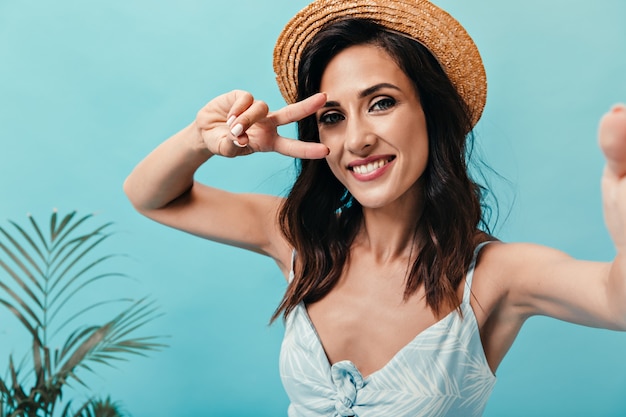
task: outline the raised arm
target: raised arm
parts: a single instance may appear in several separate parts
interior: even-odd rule
[[[624,227],[626,223],[626,106],[617,106],[601,120],[599,133],[600,145],[607,159],[607,165],[602,180],[604,208],[606,223],[615,244],[617,254],[612,262],[594,262],[574,259],[561,251],[538,245],[522,243],[492,243],[481,251],[472,292],[474,296],[472,303],[481,329],[481,338],[490,366],[495,370],[512,344],[526,319],[535,315],[542,315],[582,325],[617,330],[626,330],[626,235]]]
[[[313,113],[326,102],[325,95],[319,94],[301,102],[283,108],[275,112],[269,112],[266,104],[253,98],[250,94],[242,91],[235,91],[215,98],[199,111],[195,120],[188,126],[160,145],[138,164],[124,183],[124,189],[133,206],[142,214],[166,225],[212,240],[244,248],[268,255],[283,263],[289,251],[277,223],[277,212],[282,201],[278,197],[253,194],[237,194],[207,186],[194,181],[195,171],[213,156],[235,157],[247,155],[256,152],[278,152],[288,156],[300,158],[321,158],[327,155],[328,149],[320,144],[306,143],[282,137],[277,132],[278,126],[296,121]]]
[[[626,117],[626,107],[618,105],[604,116],[600,124],[599,135],[600,146],[606,157],[607,163],[602,180],[605,221],[616,248],[616,256],[612,262],[593,262],[577,260],[557,250],[529,244],[514,244],[500,245],[485,256],[487,263],[503,265],[501,280],[508,303],[501,304],[510,307],[519,320],[532,315],[544,315],[584,325],[613,329],[626,330]]]

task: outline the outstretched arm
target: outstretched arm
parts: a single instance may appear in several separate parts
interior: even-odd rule
[[[510,347],[526,319],[535,315],[541,315],[587,326],[626,331],[626,235],[624,227],[626,223],[626,106],[618,106],[605,115],[600,124],[599,135],[600,147],[608,159],[602,182],[606,223],[615,244],[617,255],[612,262],[596,262],[577,260],[558,250],[539,245],[523,243],[494,243],[483,249],[476,273],[478,278],[472,289],[477,301],[474,309],[481,324],[481,337],[490,365],[495,369]]]
[[[607,159],[602,181],[604,212],[607,226],[616,248],[616,256],[612,262],[594,262],[577,260],[558,250],[530,244],[509,244],[497,245],[485,251],[483,259],[487,265],[496,265],[496,268],[488,268],[494,278],[492,288],[502,287],[497,291],[505,302],[498,304],[501,308],[498,313],[512,319],[509,323],[519,326],[528,316],[542,315],[589,326],[626,330],[626,111],[626,107],[619,105],[606,114],[601,121],[599,131],[600,146]]]
[[[237,157],[257,152],[279,152],[289,156],[301,158],[323,158],[327,153],[327,148],[320,144],[306,143],[282,137],[277,132],[278,126],[296,121],[313,113],[324,104],[326,99],[323,94],[318,94],[306,100],[283,108],[275,112],[269,112],[267,105],[243,91],[235,91],[215,98],[199,111],[195,120],[188,126],[163,143],[141,161],[125,181],[124,189],[130,201],[139,212],[159,222],[205,238],[241,247],[272,256],[278,260],[283,258],[286,248],[276,220],[276,214],[282,200],[277,197],[249,194],[236,194],[203,185],[194,181],[195,171],[213,156]]]

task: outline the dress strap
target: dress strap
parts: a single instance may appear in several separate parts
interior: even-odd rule
[[[482,248],[493,241],[487,241],[481,243],[475,248],[472,260],[468,271],[466,275],[464,292],[463,297],[463,303],[467,305],[470,301],[472,284],[474,272],[477,261],[478,256]]]
[[[296,251],[294,248],[292,251],[291,264],[288,279],[288,283],[291,283],[295,277],[295,267]]]

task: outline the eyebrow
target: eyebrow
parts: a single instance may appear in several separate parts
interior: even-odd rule
[[[373,86],[367,88],[360,92],[357,96],[361,99],[373,94],[384,88],[388,88],[400,91],[400,88],[392,84],[388,83],[380,83]],[[340,103],[336,101],[327,101],[323,107],[324,108],[335,107],[339,107]]]
[[[380,90],[384,88],[389,88],[394,89],[400,91],[400,88],[392,84],[388,83],[380,83],[368,88],[359,93],[359,98],[364,98],[375,93]]]

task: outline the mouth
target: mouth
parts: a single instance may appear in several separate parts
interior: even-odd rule
[[[366,175],[376,171],[382,168],[394,160],[396,156],[387,156],[389,157],[380,158],[373,160],[368,161],[368,160],[356,162],[349,165],[348,169],[359,175]]]

